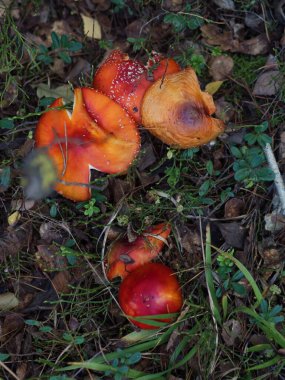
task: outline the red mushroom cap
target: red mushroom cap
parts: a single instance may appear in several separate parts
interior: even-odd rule
[[[162,76],[180,70],[179,66],[172,60],[164,59],[159,55],[156,54],[154,58],[148,64],[149,67],[157,63],[159,65],[153,71],[149,78],[147,70],[139,61],[130,59],[128,55],[118,50],[114,50],[99,68],[95,74],[93,81],[93,87],[101,91],[114,100],[127,110],[130,115],[134,118],[137,123],[141,123],[141,115],[140,111],[141,107],[142,99],[147,89],[150,87],[154,80],[161,78]]]
[[[177,278],[169,267],[159,263],[148,263],[138,268],[127,276],[123,281],[119,289],[119,303],[126,316],[131,320],[134,325],[144,329],[154,329],[158,328],[150,324],[139,322],[131,317],[139,317],[163,314],[175,313],[180,311],[183,301],[181,290]],[[167,322],[171,322],[173,318],[157,319],[153,318],[154,321]]]
[[[162,223],[155,226],[150,227],[141,235],[136,238],[136,240],[130,243],[125,239],[115,241],[111,246],[107,254],[107,261],[108,263],[107,276],[110,281],[116,277],[125,278],[128,274],[140,266],[154,259],[161,251],[167,238],[171,231],[170,225],[166,223]]]
[[[164,58],[163,55],[159,54],[160,53],[153,52],[153,56],[149,59],[147,65],[147,69],[152,71],[153,79],[155,81],[160,80],[158,79],[163,79],[165,75],[172,74],[180,71],[181,69],[179,65],[174,59],[170,58]],[[153,71],[151,69],[154,67]]]
[[[140,140],[135,123],[123,109],[115,102],[96,90],[87,88],[75,90],[75,100],[72,115],[65,109],[53,109],[57,107],[64,107],[62,98],[57,99],[46,113],[42,115],[38,123],[35,134],[36,147],[47,147],[49,155],[53,160],[57,168],[58,180],[55,190],[67,198],[77,201],[89,200],[91,193],[89,184],[91,168],[107,173],[117,173],[125,171],[131,163],[139,150]],[[93,102],[91,117],[87,111],[82,96],[88,103]]]

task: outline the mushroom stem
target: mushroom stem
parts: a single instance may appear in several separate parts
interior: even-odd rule
[[[282,214],[285,215],[285,188],[283,179],[281,174],[276,160],[270,144],[268,142],[264,148],[264,152],[269,166],[272,171],[274,172],[275,176],[274,181],[276,188],[280,201],[282,210]]]

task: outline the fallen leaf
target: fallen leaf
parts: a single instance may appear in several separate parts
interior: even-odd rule
[[[68,264],[66,258],[59,254],[59,248],[53,245],[49,246],[45,245],[38,245],[37,247],[37,251],[35,255],[37,265],[39,266],[42,271],[48,271],[63,270],[67,269]]]
[[[18,366],[16,372],[16,374],[19,380],[25,380],[27,378],[28,364],[27,362],[21,362]]]
[[[59,244],[63,244],[64,240],[68,239],[69,233],[69,228],[67,224],[63,223],[45,222],[47,223],[42,223],[40,226],[39,231],[41,238],[45,243],[50,244],[53,242],[55,242]]]
[[[96,6],[96,11],[100,11],[101,12],[105,11],[110,8],[111,4],[111,1],[109,0],[92,0],[92,3],[89,2],[85,4],[87,5],[91,4]],[[92,9],[90,10],[93,10],[93,6]]]
[[[143,171],[152,165],[156,162],[156,156],[152,144],[145,144],[147,145],[143,145],[141,149],[141,154],[138,160],[137,167],[139,171]]]
[[[269,43],[267,39],[266,34],[261,34],[258,36],[242,41],[235,37],[232,31],[228,30],[224,30],[213,24],[202,25],[201,30],[202,34],[204,43],[209,45],[218,46],[224,51],[238,52],[244,54],[253,55],[266,54],[269,49]]]
[[[277,232],[283,230],[285,226],[285,216],[278,212],[278,210],[273,210],[272,213],[269,213],[264,216],[265,226],[265,230],[267,231],[274,232],[272,233]]]
[[[213,57],[210,62],[209,65],[209,72],[215,81],[220,81],[228,78],[232,71],[234,66],[234,62],[232,58],[230,56],[222,55],[221,56]]]
[[[51,38],[50,36],[52,31],[59,35],[71,35],[73,31],[72,30],[69,24],[66,20],[56,20],[52,25],[52,27],[50,32],[47,36],[51,43]]]
[[[213,1],[216,5],[222,9],[229,10],[235,10],[235,5],[233,0],[213,0]]]
[[[260,55],[268,53],[270,45],[269,44],[266,34],[261,34],[257,36],[244,41],[240,43],[239,47],[240,48],[236,51],[244,54],[253,55]]]
[[[54,73],[58,75],[60,77],[64,79],[65,79],[65,64],[63,60],[59,58],[54,58],[53,64],[50,66],[50,70]]]
[[[229,346],[234,346],[237,339],[241,339],[242,338],[241,333],[242,333],[242,329],[241,325],[239,321],[234,319],[231,319],[223,323],[222,334],[223,339],[226,345]]]
[[[253,89],[253,93],[254,95],[263,96],[272,96],[277,94],[281,87],[283,82],[283,79],[281,73],[277,70],[271,70],[260,74],[258,77]]]
[[[32,229],[31,222],[26,222],[28,223],[23,224],[15,229],[12,227],[10,231],[6,232],[0,240],[0,262],[2,262],[6,256],[17,255],[21,249],[29,245],[31,240],[32,234]]]
[[[19,305],[19,301],[17,297],[13,293],[9,292],[1,294],[0,295],[0,311],[4,311],[11,310],[15,308]]]
[[[98,21],[97,20],[85,15],[81,14],[81,17],[83,21],[84,34],[88,37],[95,39],[99,39],[99,41],[102,37],[101,27]]]
[[[65,78],[66,83],[67,82],[72,80],[82,74],[90,72],[91,68],[91,67],[90,63],[86,60],[81,58],[79,58],[68,74]]]
[[[16,200],[12,200],[11,203],[11,209],[17,211],[24,211],[29,210],[33,208],[35,204],[35,201],[33,200],[18,199]]]
[[[246,12],[244,21],[246,26],[251,29],[257,32],[263,32],[264,30],[264,23],[262,14],[258,14],[253,12]]]
[[[12,0],[2,0],[0,6],[0,16],[1,18],[5,16],[7,8],[8,10],[9,8],[9,7],[12,2]]]
[[[231,247],[241,249],[243,248],[246,235],[246,229],[236,222],[233,222],[229,223],[217,223],[217,225],[226,243]]]
[[[215,82],[211,82],[206,85],[205,90],[205,91],[211,95],[214,95],[219,89],[222,86],[223,82],[224,81],[213,81]]]
[[[71,274],[67,271],[63,271],[56,273],[56,274],[51,281],[52,281],[53,286],[57,293],[68,293],[72,290],[71,289],[69,286],[69,285],[71,282],[72,278]]]
[[[24,320],[19,314],[13,313],[6,315],[4,321],[2,330],[0,336],[0,341],[3,343],[9,339],[10,337],[11,339],[11,334],[15,335],[14,334],[23,329],[24,325]]]
[[[232,119],[235,114],[235,110],[233,106],[230,102],[226,101],[224,97],[222,97],[214,101],[216,102],[215,103],[216,109],[215,113],[217,117],[226,123],[227,123]]]
[[[46,84],[42,83],[37,86],[37,95],[39,99],[43,98],[44,97],[49,97],[58,98],[63,97],[64,101],[67,102],[72,102],[74,98],[73,92],[70,86],[71,85],[62,85],[57,87],[53,89],[50,88],[49,84]]]
[[[245,205],[243,200],[239,198],[232,198],[228,200],[225,205],[224,216],[226,218],[233,218],[239,216],[243,214],[245,209]]]
[[[8,216],[8,222],[9,226],[15,226],[17,224],[21,217],[21,215],[19,211],[16,211],[14,212]]]

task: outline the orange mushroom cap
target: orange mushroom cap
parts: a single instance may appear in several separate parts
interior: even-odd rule
[[[149,67],[156,63],[159,65],[153,71],[149,79],[148,70],[137,60],[130,59],[128,55],[118,50],[114,50],[99,68],[95,74],[93,81],[93,87],[104,93],[109,97],[113,99],[129,112],[129,114],[134,118],[137,123],[141,123],[141,111],[140,113],[142,99],[147,89],[152,85],[153,81],[169,73],[178,71],[180,68],[173,60],[163,59],[160,55],[156,55],[151,62],[149,61]]]
[[[75,91],[75,100],[72,115],[65,109],[53,109],[57,107],[63,107],[62,97],[54,101],[47,112],[40,117],[35,134],[36,147],[47,147],[48,153],[53,160],[57,169],[58,181],[54,189],[65,197],[75,201],[84,201],[89,199],[91,195],[89,183],[91,168],[107,173],[118,173],[126,170],[138,152],[140,144],[140,139],[135,123],[126,112],[115,102],[94,89],[87,88],[77,89]],[[93,103],[92,116],[87,112],[83,99]]]
[[[211,95],[201,91],[197,77],[193,69],[188,68],[176,73],[166,75],[163,81],[158,80],[147,90],[142,102],[142,106],[141,110],[142,116],[142,124],[147,129],[155,136],[167,144],[180,148],[187,148],[199,146],[207,143],[217,137],[224,129],[224,124],[221,120],[210,117],[215,111],[215,106]]]
[[[108,267],[107,272],[107,276],[110,281],[116,277],[124,278],[131,272],[140,266],[154,259],[161,251],[164,245],[164,241],[169,235],[171,231],[170,225],[166,223],[162,223],[155,226],[150,227],[141,235],[136,238],[136,240],[130,243],[127,239],[118,240],[112,244],[107,254],[107,261]]]

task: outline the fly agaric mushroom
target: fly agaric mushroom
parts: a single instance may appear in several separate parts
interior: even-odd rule
[[[135,123],[123,108],[111,99],[96,90],[88,88],[76,88],[72,115],[65,109],[54,109],[63,107],[63,99],[59,98],[53,102],[48,111],[42,115],[38,123],[35,134],[36,147],[46,147],[49,155],[52,159],[57,169],[58,180],[54,189],[65,197],[75,201],[84,201],[89,199],[91,195],[89,183],[90,179],[90,169],[95,169],[107,173],[118,173],[126,170],[138,152],[140,144],[140,140]],[[88,104],[93,103],[91,117],[86,110],[84,101]]]
[[[157,327],[151,324],[141,322],[131,317],[143,317],[162,314],[167,314],[179,312],[182,306],[183,300],[179,283],[176,276],[170,268],[160,263],[148,263],[138,268],[129,274],[123,281],[119,289],[119,303],[123,311],[133,324],[143,329],[156,329]],[[171,322],[174,318],[156,319],[155,317],[149,321]]]
[[[188,68],[177,73],[171,74],[166,76],[163,81],[158,80],[147,90],[142,102],[142,123],[152,134],[167,144],[183,149],[202,145],[207,143],[217,137],[224,129],[224,124],[221,120],[210,117],[215,111],[215,106],[211,95],[201,91],[197,77],[192,68]]]
[[[150,60],[148,66],[153,68],[151,76],[148,76],[148,70],[137,60],[130,59],[128,55],[118,50],[114,50],[99,68],[95,74],[93,81],[93,86],[97,89],[113,99],[129,112],[129,114],[134,118],[137,123],[141,123],[141,113],[140,111],[142,99],[147,89],[152,85],[153,81],[167,74],[179,71],[180,69],[179,65],[174,61],[170,59],[164,59],[158,54],[154,56],[153,60]]]
[[[140,266],[154,259],[161,251],[165,242],[171,231],[170,225],[166,223],[163,223],[153,226],[144,231],[142,235],[138,236],[135,241],[129,243],[127,239],[118,240],[114,242],[107,253],[107,261],[108,267],[107,272],[107,276],[110,281],[116,277],[124,278],[131,272]]]

